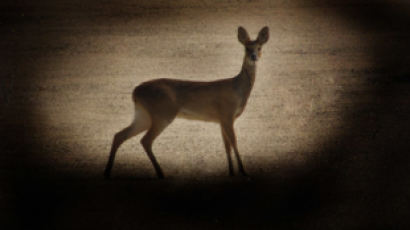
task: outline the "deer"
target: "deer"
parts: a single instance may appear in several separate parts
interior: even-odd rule
[[[131,124],[114,135],[108,161],[104,173],[105,178],[109,180],[114,163],[116,153],[121,144],[142,132],[146,131],[140,142],[152,164],[159,179],[164,178],[164,174],[152,150],[153,142],[175,118],[181,118],[219,123],[228,163],[229,176],[234,176],[234,169],[230,150],[233,148],[239,172],[244,176],[248,176],[243,165],[238,149],[234,126],[235,120],[243,113],[255,81],[256,63],[262,57],[261,48],[269,40],[269,29],[266,25],[260,30],[256,39],[251,41],[247,31],[240,25],[237,31],[237,37],[239,41],[245,48],[245,53],[241,70],[235,77],[211,81],[192,81],[167,78],[162,78],[146,81],[135,87],[132,94],[135,110],[134,118]]]

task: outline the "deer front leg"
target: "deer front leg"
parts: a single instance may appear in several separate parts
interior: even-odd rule
[[[223,130],[227,137],[230,143],[234,150],[235,155],[238,163],[238,168],[240,172],[243,176],[247,176],[247,174],[244,169],[241,158],[240,159],[239,151],[238,151],[236,138],[233,126],[233,120],[228,120],[230,121],[224,122],[223,121],[222,126]]]
[[[229,174],[231,176],[235,175],[234,174],[233,166],[231,156],[231,147],[228,139],[225,133],[224,132],[222,125],[221,127],[221,131],[224,144],[226,152],[228,164]]]

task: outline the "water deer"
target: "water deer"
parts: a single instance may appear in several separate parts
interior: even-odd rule
[[[220,125],[228,163],[229,175],[233,176],[234,172],[231,154],[232,147],[237,161],[239,172],[243,175],[247,175],[242,163],[239,153],[234,128],[234,121],[243,113],[255,81],[256,63],[261,56],[261,47],[269,40],[269,28],[265,27],[260,30],[256,40],[251,40],[246,30],[242,27],[238,27],[238,40],[245,46],[245,54],[241,70],[236,77],[207,82],[181,80],[164,78],[152,80],[142,83],[135,88],[132,94],[132,98],[135,106],[135,117],[132,124],[115,134],[112,144],[109,159],[104,174],[105,178],[109,178],[113,166],[116,153],[120,145],[128,139],[146,130],[148,130],[140,142],[152,163],[158,177],[164,179],[164,174],[152,151],[152,146],[154,141],[169,124],[177,117],[181,118],[214,122],[219,123]]]

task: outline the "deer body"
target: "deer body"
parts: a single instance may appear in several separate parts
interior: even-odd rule
[[[159,178],[163,178],[163,173],[152,151],[152,144],[156,137],[177,117],[186,119],[207,121],[219,123],[221,126],[222,135],[228,160],[229,174],[233,176],[233,166],[231,158],[231,146],[234,150],[238,165],[239,170],[244,176],[246,174],[241,161],[237,147],[236,138],[233,126],[235,119],[241,115],[244,110],[255,80],[256,66],[256,62],[260,54],[261,47],[268,39],[268,28],[264,27],[259,33],[257,40],[251,41],[246,31],[241,27],[238,28],[238,39],[245,47],[245,55],[240,73],[235,77],[208,82],[190,81],[162,78],[145,82],[136,87],[133,92],[132,96],[135,106],[135,118],[132,124],[116,134],[113,141],[109,159],[105,172],[105,177],[109,178],[113,164],[116,152],[119,147],[124,141],[137,134],[143,131],[148,130],[141,142],[156,171]]]
[[[133,98],[134,102],[140,102],[149,106],[149,101],[145,98],[165,97],[175,108],[178,112],[175,116],[186,119],[219,122],[227,115],[232,115],[236,118],[243,112],[250,94],[255,78],[254,66],[251,72],[242,71],[237,77],[209,82],[191,81],[187,81],[163,78],[150,81],[143,83],[135,88],[133,94]]]

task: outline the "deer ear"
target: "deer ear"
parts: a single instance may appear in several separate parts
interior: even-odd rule
[[[262,28],[258,35],[257,40],[260,44],[263,44],[267,42],[269,38],[269,29],[266,25],[264,28]]]
[[[249,36],[247,32],[244,28],[240,26],[239,28],[238,26],[238,40],[244,45],[250,40]]]

